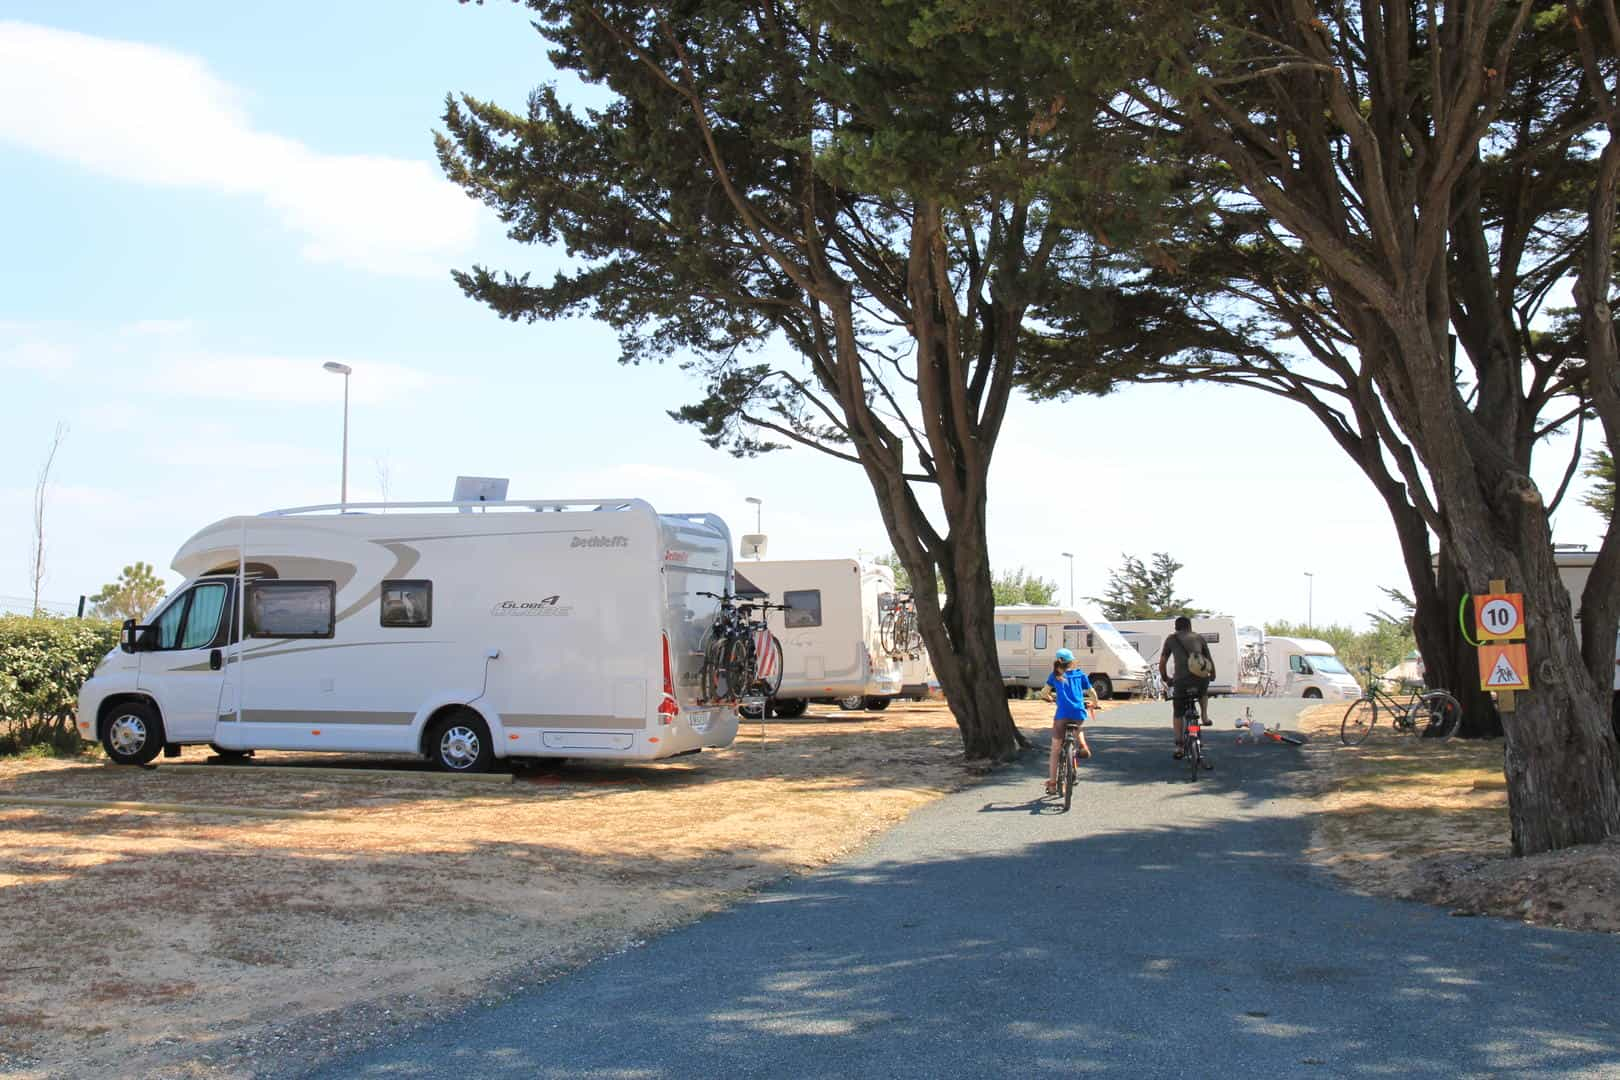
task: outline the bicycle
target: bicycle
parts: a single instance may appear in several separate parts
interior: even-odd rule
[[[781,686],[783,667],[780,640],[770,631],[764,617],[771,610],[786,610],[785,606],[763,601],[744,601],[738,604],[736,595],[700,591],[697,595],[720,600],[720,611],[705,637],[701,683],[704,700],[712,702],[736,702],[753,691],[765,698],[773,698]],[[762,612],[760,619],[753,616],[756,609]],[[762,672],[761,657],[765,660]]]
[[[1166,695],[1166,688],[1164,682],[1157,669],[1150,664],[1143,680],[1143,684],[1138,693],[1143,700],[1162,700]]]
[[[888,594],[880,600],[879,643],[882,650],[890,656],[899,659],[916,659],[920,657],[923,646],[915,603],[910,593]]]
[[[1058,767],[1058,793],[1062,798],[1064,813],[1068,812],[1072,805],[1073,790],[1077,778],[1079,757],[1078,723],[1065,723],[1064,732]]]
[[[1368,678],[1362,696],[1349,706],[1341,723],[1341,740],[1345,745],[1356,746],[1365,741],[1376,723],[1380,709],[1391,713],[1391,725],[1397,734],[1410,734],[1447,741],[1454,736],[1460,724],[1462,707],[1454,696],[1443,690],[1431,690],[1402,701],[1380,688],[1372,676],[1372,670],[1370,666],[1363,669]]]
[[[1183,734],[1182,741],[1183,761],[1187,763],[1190,782],[1196,782],[1200,771],[1213,770],[1213,764],[1204,753],[1202,741],[1202,730],[1204,726],[1197,695],[1188,695],[1183,713]]]

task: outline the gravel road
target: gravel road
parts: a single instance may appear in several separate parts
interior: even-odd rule
[[[1237,745],[1228,721],[1241,704],[1216,705],[1223,727],[1211,741],[1217,767],[1194,785],[1170,757],[1163,706],[1132,705],[1110,711],[1091,736],[1098,755],[1085,764],[1072,813],[1060,814],[1038,798],[1045,759],[932,804],[849,861],[756,895],[736,908],[502,1003],[457,1014],[382,1049],[329,1064],[315,1076],[580,1078],[1116,1075],[1133,1077],[1434,1076],[1620,1076],[1620,938],[1538,929],[1347,893],[1304,863],[1308,805],[1295,791],[1302,764],[1296,751],[1276,744]],[[1272,722],[1291,716],[1298,703],[1264,702],[1255,711]]]

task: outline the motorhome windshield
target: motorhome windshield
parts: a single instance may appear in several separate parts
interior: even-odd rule
[[[1349,673],[1342,663],[1336,656],[1311,654],[1306,657],[1309,664],[1315,672],[1325,674],[1345,674]]]
[[[1116,648],[1129,647],[1124,637],[1109,623],[1104,621],[1096,621],[1091,623],[1092,628],[1105,642]]]

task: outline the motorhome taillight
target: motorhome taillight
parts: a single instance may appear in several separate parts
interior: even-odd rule
[[[660,722],[669,725],[681,711],[676,696],[668,635],[664,632],[662,640],[663,681],[661,702],[658,707]]]

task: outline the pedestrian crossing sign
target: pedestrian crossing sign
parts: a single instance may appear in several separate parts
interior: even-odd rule
[[[1482,689],[1489,691],[1524,690],[1530,689],[1527,649],[1524,644],[1486,644],[1479,648],[1479,666]]]

